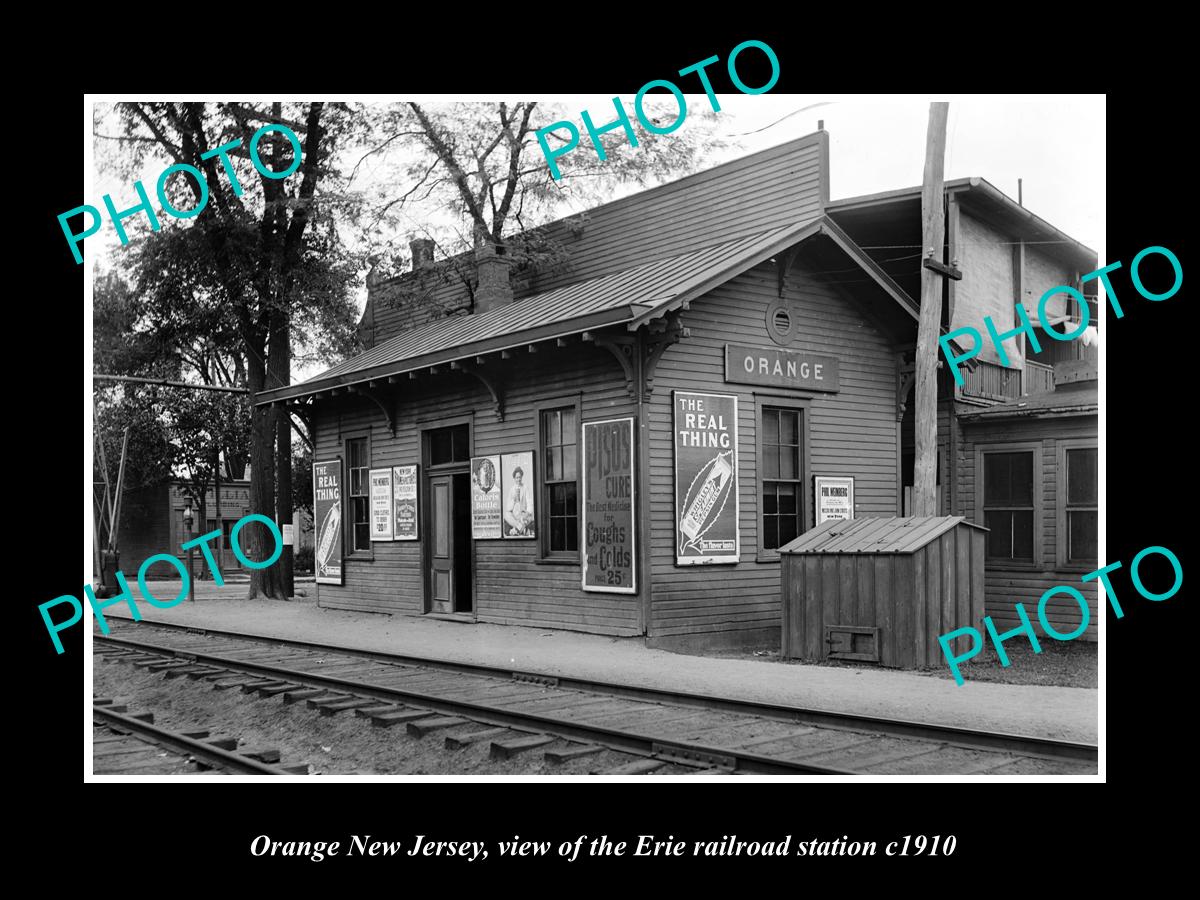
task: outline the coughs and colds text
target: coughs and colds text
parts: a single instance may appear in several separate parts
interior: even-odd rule
[[[371,835],[353,835],[342,841],[312,841],[278,840],[264,834],[252,839],[249,849],[252,857],[301,857],[317,863],[331,857],[446,857],[471,862],[484,862],[492,854],[502,857],[558,857],[573,861],[582,857],[779,857],[886,856],[890,857],[951,856],[957,848],[956,835],[898,835],[886,841],[856,840],[845,834],[836,838],[795,838],[788,834],[777,840],[745,840],[731,834],[704,840],[680,839],[673,836],[639,835],[628,840],[583,834],[565,841],[530,840],[514,834],[511,840],[490,841],[446,840],[419,834],[410,841],[381,839]]]

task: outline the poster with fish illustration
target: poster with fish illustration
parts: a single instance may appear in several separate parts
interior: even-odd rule
[[[735,564],[739,561],[740,547],[738,487],[737,396],[674,391],[673,395],[675,460],[676,565]]]
[[[343,574],[343,542],[341,490],[341,458],[328,461],[313,461],[315,542],[314,555],[315,579],[317,583],[341,585]]]

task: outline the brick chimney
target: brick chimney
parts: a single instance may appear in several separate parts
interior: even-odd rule
[[[475,292],[475,313],[482,313],[511,303],[514,298],[509,276],[510,268],[509,258],[504,254],[504,248],[485,241],[475,251],[478,280],[478,285]]]
[[[435,244],[432,239],[420,238],[410,240],[410,249],[412,257],[412,266],[414,272],[427,268],[433,265],[434,248]]]

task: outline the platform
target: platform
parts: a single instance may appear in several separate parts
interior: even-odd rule
[[[639,638],[619,638],[552,629],[451,621],[317,608],[312,583],[297,582],[297,590],[308,595],[291,601],[245,600],[246,585],[200,582],[195,603],[184,602],[165,611],[139,602],[144,621],[160,621],[471,663],[509,667],[540,674],[563,675],[787,705],[1093,743],[1098,739],[1098,693],[1097,689],[970,682],[958,687],[953,680],[919,673],[864,667],[810,665],[772,660],[694,656],[647,648]],[[178,582],[148,583],[155,596],[169,598],[178,592]],[[123,604],[112,608],[117,615],[127,614]]]

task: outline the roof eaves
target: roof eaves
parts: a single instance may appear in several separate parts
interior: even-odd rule
[[[625,322],[635,314],[635,305],[626,305],[536,327],[447,348],[407,359],[382,363],[329,378],[315,378],[302,383],[255,394],[254,405],[262,405],[317,394],[337,388],[345,388],[438,365],[470,359],[474,357],[577,334],[588,330]]]

